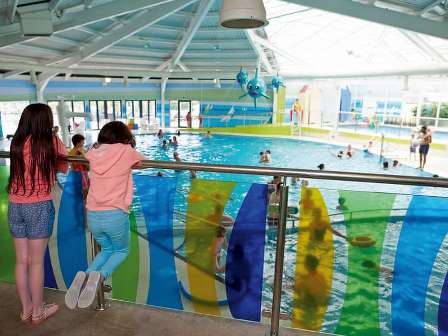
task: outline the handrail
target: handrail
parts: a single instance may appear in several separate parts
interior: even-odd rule
[[[420,186],[448,188],[448,178],[418,177],[398,175],[391,175],[367,173],[331,171],[270,167],[265,167],[238,165],[208,164],[204,163],[180,162],[143,160],[138,168],[141,169],[152,168],[182,170],[191,170],[212,172],[238,174],[277,176],[294,177],[314,179],[333,180],[357,182],[378,183],[387,184]],[[69,156],[65,159],[70,162],[75,162],[88,164],[88,160],[79,156]],[[9,152],[5,151],[0,151],[0,158],[9,158]]]

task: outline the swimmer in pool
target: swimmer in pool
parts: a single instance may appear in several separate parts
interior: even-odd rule
[[[271,152],[269,149],[265,151],[265,159],[266,161],[264,162],[270,163],[271,161]]]
[[[162,145],[162,149],[167,149],[168,147],[167,141],[164,139]]]
[[[393,163],[392,167],[395,168],[399,167],[400,165],[399,161],[398,160],[394,160]]]
[[[226,233],[226,228],[220,225],[217,229],[217,233],[215,242],[214,243],[214,256],[216,268],[216,272],[225,272],[225,264],[221,266],[222,263],[221,260],[223,256],[224,251],[227,247],[227,242],[225,237]]]
[[[158,133],[157,134],[158,138],[162,138],[164,135],[163,131],[161,130],[163,129],[159,129]]]
[[[344,154],[344,152],[343,151],[339,151],[337,154],[337,158],[342,159]]]
[[[383,164],[383,169],[386,170],[389,168],[389,162],[388,161],[384,161]]]
[[[182,133],[178,130],[176,134],[178,135],[176,136],[180,136],[181,134]]]
[[[178,145],[177,137],[175,136],[173,136],[172,140],[171,145],[176,146]]]
[[[352,148],[351,144],[350,143],[347,147],[346,154],[347,158],[352,158],[354,153],[353,149]]]
[[[206,134],[206,138],[211,138],[212,136],[210,131],[208,130]]]
[[[325,165],[322,163],[320,164],[316,167],[320,170],[324,170],[325,169]]]
[[[261,152],[259,153],[260,157],[259,162],[262,163],[266,163],[270,162],[268,160],[267,154],[265,152]]]

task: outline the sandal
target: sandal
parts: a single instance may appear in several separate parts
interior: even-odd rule
[[[32,316],[32,311],[31,311],[26,315],[22,312],[20,312],[20,318],[21,322],[22,322],[26,323],[30,321]]]
[[[92,271],[94,272],[90,272],[88,277],[87,282],[79,297],[78,303],[78,307],[81,308],[87,308],[94,302],[97,291],[102,279],[101,280],[102,277],[100,273],[96,271]]]
[[[55,315],[59,308],[59,306],[57,304],[53,303],[51,304],[47,304],[43,306],[43,308],[42,313],[38,316],[36,317],[32,316],[32,324],[37,325],[43,322],[52,316]]]

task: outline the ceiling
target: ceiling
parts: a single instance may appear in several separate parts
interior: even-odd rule
[[[266,28],[255,31],[230,30],[219,27],[220,0],[0,0],[0,70],[4,79],[13,78],[29,72],[35,81],[43,83],[57,76],[112,76],[138,78],[144,81],[153,78],[233,78],[241,66],[253,71],[259,62],[263,74],[274,74],[279,71],[285,76],[294,75],[324,76],[341,73],[397,71],[397,65],[409,72],[425,69],[429,72],[448,71],[448,25],[448,0],[367,0],[363,1],[345,0],[289,0],[285,2],[274,0],[264,0],[270,22]],[[33,36],[37,34],[49,36]]]

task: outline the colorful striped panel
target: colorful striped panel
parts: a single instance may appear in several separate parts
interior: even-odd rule
[[[131,302],[135,302],[137,294],[137,289],[139,278],[139,250],[138,237],[136,227],[136,221],[134,212],[132,210],[129,215],[130,225],[130,243],[129,254],[125,261],[116,269],[112,276],[113,298]]]
[[[215,257],[215,246],[217,234],[217,229],[221,222],[225,206],[236,183],[232,182],[206,180],[194,179],[192,183],[188,199],[187,219],[185,233],[185,250],[188,264],[187,269],[190,288],[194,308],[196,312],[214,315],[220,315],[216,290],[215,277],[216,268]]]
[[[6,192],[9,176],[9,166],[0,165],[0,281],[14,282],[15,278],[14,271],[15,273],[15,253],[12,236],[9,232],[8,215],[8,195]]]
[[[384,237],[396,195],[392,194],[348,191],[340,191],[340,197],[345,199],[343,212],[345,220],[348,239],[352,240],[358,237],[365,237],[375,244],[368,247],[355,246],[353,242],[348,245],[348,278],[344,301],[338,325],[334,333],[345,335],[380,335],[378,292],[379,274],[382,250]]]
[[[231,313],[234,318],[259,322],[261,318],[261,308],[263,277],[265,234],[266,227],[267,197],[267,184],[252,184],[245,198],[236,218],[228,245],[225,277],[227,296]]]
[[[175,255],[173,240],[173,220],[174,200],[177,180],[175,178],[135,175],[134,179],[146,224],[148,240],[150,249],[149,267],[150,271],[150,282],[147,303],[151,305],[175,309],[183,309],[175,266]]]
[[[294,296],[292,315],[292,327],[316,331],[320,330],[327,310],[332,284],[334,248],[333,247],[333,238],[330,220],[325,203],[319,190],[315,188],[302,188],[301,194],[300,215],[299,228],[297,238],[296,266],[295,273]]]
[[[87,267],[87,255],[86,240],[84,218],[84,208],[82,188],[82,180],[80,172],[73,171],[69,171],[66,180],[60,203],[57,232],[58,238],[57,245],[60,265],[65,285],[69,287],[78,270],[85,270]]]
[[[428,196],[413,196],[408,208],[402,227],[396,253],[392,291],[392,331],[394,335],[425,335],[425,307],[426,293],[434,262],[443,241],[448,231],[448,223],[446,219],[448,215],[448,199]],[[442,291],[441,304],[439,308],[439,329],[445,330],[446,316],[445,303],[446,292],[444,287]]]

